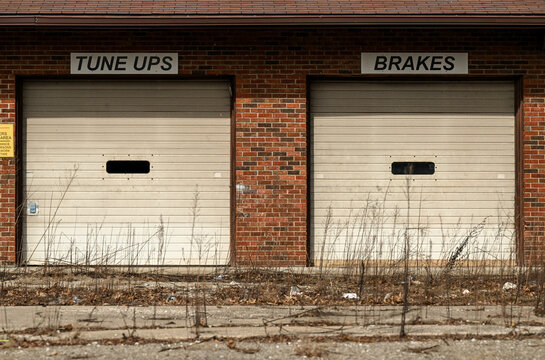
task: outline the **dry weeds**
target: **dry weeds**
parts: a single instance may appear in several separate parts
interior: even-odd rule
[[[214,275],[180,275],[104,273],[71,274],[64,271],[57,272],[53,269],[45,276],[40,272],[27,272],[14,275],[3,274],[0,278],[9,279],[3,282],[0,306],[27,305],[194,305],[197,300],[206,305],[254,305],[259,304],[282,305],[403,305],[403,275],[367,275],[363,287],[360,276],[330,275],[320,278],[320,274],[305,274],[258,269],[234,270],[223,274],[221,281]],[[522,277],[513,275],[449,275],[448,281],[441,277],[428,278],[424,275],[412,277],[409,300],[412,305],[503,305],[507,304],[524,305],[534,305],[538,296],[538,272]],[[359,293],[361,287],[360,300],[343,299],[343,294],[349,292]],[[508,281],[519,284],[517,290],[503,291],[503,284]],[[301,293],[297,295],[290,294],[291,286],[297,286]]]

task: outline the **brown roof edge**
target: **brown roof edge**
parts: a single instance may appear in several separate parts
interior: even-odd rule
[[[186,16],[172,15],[155,16],[97,15],[0,15],[0,26],[30,26],[37,27],[60,26],[83,27],[173,27],[196,26],[310,26],[315,25],[340,26],[482,26],[493,27],[502,26],[545,27],[545,14],[543,15],[445,15],[397,15],[393,16],[367,15],[284,15],[277,16],[263,15],[203,16],[190,15]]]

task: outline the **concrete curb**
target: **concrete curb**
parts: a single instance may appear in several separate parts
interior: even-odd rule
[[[26,307],[5,307],[0,309],[0,322],[2,329],[2,337],[30,341],[66,341],[76,339],[90,341],[124,339],[132,337],[156,341],[188,341],[197,337],[194,323],[196,311],[193,307],[177,306],[146,307],[88,306],[54,306],[42,307],[30,306]],[[361,306],[333,307],[300,307],[235,306],[223,307],[210,306],[200,310],[201,321],[208,325],[199,327],[200,340],[214,338],[232,338],[241,339],[282,335],[294,337],[396,337],[399,333],[401,307],[394,306],[382,307]],[[445,307],[429,306],[412,308],[408,316],[406,330],[409,335],[419,337],[449,336],[468,337],[474,336],[545,335],[545,319],[534,315],[532,307],[520,307],[506,308],[499,306],[476,307],[472,306],[456,307]]]

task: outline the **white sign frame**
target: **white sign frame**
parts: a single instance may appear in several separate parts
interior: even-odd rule
[[[363,52],[361,55],[361,74],[418,74],[422,75],[437,74],[468,74],[468,53],[430,53],[408,52]]]
[[[70,74],[99,75],[109,74],[132,75],[144,74],[148,75],[167,74],[171,75],[178,74],[178,53],[71,53]]]

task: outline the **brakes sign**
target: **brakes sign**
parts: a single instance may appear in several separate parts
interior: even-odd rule
[[[468,53],[362,53],[362,59],[361,68],[362,74],[468,74]]]

